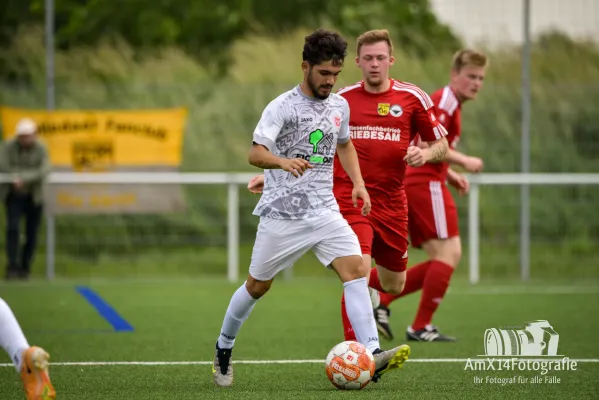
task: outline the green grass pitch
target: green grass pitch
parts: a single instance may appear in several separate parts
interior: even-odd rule
[[[358,392],[341,392],[327,381],[322,360],[334,345],[343,340],[340,318],[341,283],[332,278],[300,278],[290,281],[276,280],[272,290],[258,304],[239,334],[233,355],[236,364],[234,386],[225,390],[212,384],[210,363],[213,357],[214,346],[229,299],[238,286],[214,278],[178,280],[116,280],[36,282],[0,286],[0,294],[14,310],[30,343],[46,348],[52,355],[51,375],[60,400],[123,399],[318,399],[355,398],[516,399],[596,399],[599,392],[599,348],[597,338],[599,330],[599,283],[595,281],[565,285],[558,282],[509,282],[471,286],[459,278],[454,281],[434,321],[445,333],[459,337],[456,343],[411,343],[412,355],[404,367],[385,376],[382,381]],[[559,354],[579,360],[575,371],[552,371],[544,375],[537,371],[473,371],[466,368],[466,361],[484,353],[483,336],[487,328],[515,325],[538,319],[547,319],[559,334]],[[96,292],[133,326],[134,332],[114,332],[111,326],[75,289],[78,284],[86,285]],[[412,295],[393,303],[391,317],[396,339],[392,343],[382,340],[385,347],[403,342],[406,326],[412,321],[420,295]],[[0,400],[24,399],[20,381],[6,354],[0,355]],[[514,378],[516,383],[502,383],[501,378]]]

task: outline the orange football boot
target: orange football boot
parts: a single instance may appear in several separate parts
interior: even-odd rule
[[[23,382],[27,400],[51,400],[56,398],[56,392],[50,380],[48,371],[50,355],[41,348],[33,346],[23,352],[21,371],[21,378]]]

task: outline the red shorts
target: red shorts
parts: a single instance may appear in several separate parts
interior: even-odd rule
[[[358,237],[362,252],[362,254],[369,254],[376,262],[376,264],[391,271],[398,272],[405,271],[408,263],[408,226],[407,217],[400,220],[396,218],[386,217],[370,214],[366,217],[359,214],[344,214],[345,218]]]
[[[459,236],[458,219],[457,209],[451,193],[445,184],[439,181],[430,181],[430,182],[408,186],[406,188],[408,203],[409,232],[412,246],[419,249],[423,243],[431,239],[444,239]]]

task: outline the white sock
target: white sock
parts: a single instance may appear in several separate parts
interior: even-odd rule
[[[12,311],[6,302],[0,297],[0,346],[6,351],[13,362],[18,373],[20,370],[23,351],[29,348],[29,345]]]
[[[234,345],[236,337],[244,321],[246,320],[253,309],[257,301],[248,292],[244,283],[233,295],[226,313],[218,340],[218,346],[222,349],[231,349]]]
[[[348,317],[355,332],[357,340],[372,352],[380,347],[379,338],[372,307],[366,277],[344,282],[344,290],[345,304]]]

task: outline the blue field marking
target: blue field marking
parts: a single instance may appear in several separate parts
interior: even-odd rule
[[[129,332],[134,330],[132,326],[122,317],[99,295],[90,288],[83,286],[77,286],[76,288],[77,292],[83,296],[90,304],[113,328],[115,332]]]

